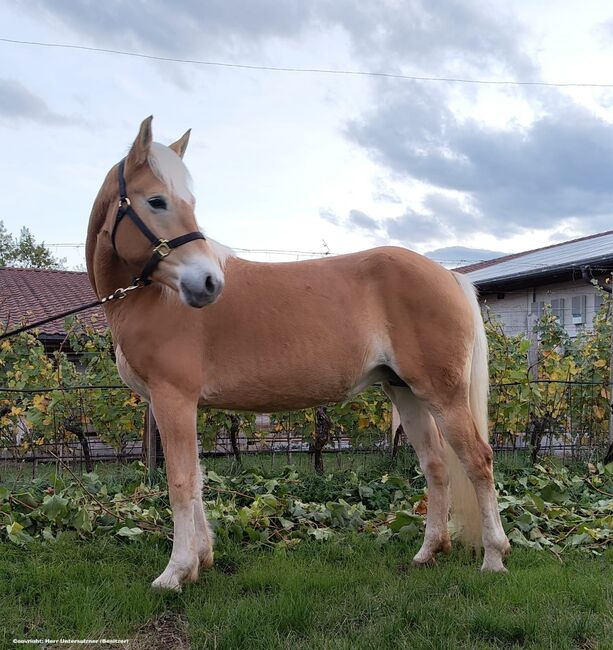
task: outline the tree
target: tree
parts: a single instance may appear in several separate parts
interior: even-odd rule
[[[64,267],[64,260],[56,258],[46,246],[42,243],[37,243],[28,228],[22,227],[18,238],[8,232],[3,222],[0,219],[0,266],[13,266],[31,268],[39,268],[60,269]]]

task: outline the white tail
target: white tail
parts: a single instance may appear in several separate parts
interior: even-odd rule
[[[475,333],[470,373],[470,407],[476,429],[484,441],[488,442],[488,397],[489,387],[487,339],[479,305],[473,285],[467,277],[460,274],[454,274],[469,302],[474,315]],[[458,538],[466,545],[475,548],[481,547],[481,514],[474,488],[460,461],[449,445],[447,444],[450,481],[451,519],[453,528]]]

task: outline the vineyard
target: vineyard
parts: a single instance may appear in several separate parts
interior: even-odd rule
[[[72,319],[66,322],[68,334],[58,349],[49,354],[33,334],[25,333],[2,343],[0,361],[0,456],[5,462],[56,458],[79,459],[91,471],[93,460],[140,457],[147,405],[122,385],[115,366],[110,334],[95,323]],[[489,319],[486,324],[490,349],[490,419],[494,448],[530,452],[533,462],[542,454],[567,455],[574,459],[597,459],[607,446],[610,407],[609,382],[610,326],[606,300],[590,329],[571,340],[552,312],[545,310],[537,326],[537,343],[523,335],[505,336],[500,323]],[[350,450],[388,450],[403,442],[391,432],[392,415],[389,401],[377,385],[347,402],[311,409],[258,416],[254,413],[234,413],[209,409],[199,411],[198,429],[202,454],[233,454],[238,463],[245,452],[285,452],[290,463],[292,451],[308,451],[313,455],[315,469],[323,470],[323,452]]]
[[[591,330],[570,341],[551,312],[545,311],[538,325],[538,346],[523,336],[507,337],[498,322],[487,321],[491,375],[490,418],[494,448],[512,451],[496,460],[495,475],[501,520],[514,549],[508,563],[510,578],[479,575],[473,558],[458,547],[430,571],[410,570],[409,560],[423,536],[428,497],[425,481],[414,454],[393,431],[390,404],[378,386],[344,403],[293,412],[262,414],[201,410],[198,422],[200,450],[205,459],[203,497],[216,538],[216,567],[176,600],[153,596],[147,585],[163,565],[172,539],[172,514],[164,473],[128,459],[140,456],[149,407],[119,382],[109,335],[94,322],[67,321],[68,336],[56,350],[48,353],[33,335],[23,334],[0,345],[0,542],[3,546],[0,571],[11,579],[0,580],[0,646],[9,647],[14,637],[133,638],[136,648],[153,647],[162,634],[171,647],[285,647],[278,629],[293,639],[305,639],[305,647],[329,647],[330,630],[349,647],[381,647],[381,638],[391,648],[400,638],[407,647],[421,647],[415,636],[422,629],[443,648],[451,635],[469,647],[505,647],[531,640],[539,647],[598,647],[597,640],[610,637],[610,582],[612,533],[613,464],[602,464],[609,428],[609,324],[604,309]],[[407,627],[407,611],[420,622]],[[445,608],[432,606],[433,595]]]

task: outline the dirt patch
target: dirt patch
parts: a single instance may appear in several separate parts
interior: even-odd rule
[[[104,644],[100,643],[92,644],[81,643],[77,644],[54,644],[46,646],[47,650],[191,650],[188,634],[188,625],[186,620],[182,615],[171,612],[167,612],[148,621],[132,636],[127,644]],[[106,638],[116,638],[106,634]]]
[[[133,639],[126,645],[122,647],[127,650],[190,650],[187,620],[181,615],[176,613],[168,612],[156,618],[150,620],[139,629]]]

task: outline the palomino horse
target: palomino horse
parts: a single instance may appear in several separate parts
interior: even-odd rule
[[[124,162],[110,170],[93,205],[88,232],[86,254],[89,277],[98,296],[107,295],[139,276],[151,286],[104,306],[116,348],[117,365],[124,381],[151,404],[162,437],[174,524],[174,544],[168,565],[152,586],[178,590],[183,582],[197,579],[199,569],[213,564],[213,538],[203,509],[196,429],[197,405],[264,412],[303,408],[344,399],[379,381],[397,408],[405,430],[416,451],[428,483],[429,497],[425,539],[413,562],[420,565],[433,563],[436,553],[450,551],[448,524],[450,498],[456,531],[465,542],[484,545],[483,570],[504,571],[503,557],[510,547],[500,521],[492,472],[492,452],[487,440],[487,350],[483,325],[472,285],[466,279],[417,254],[401,248],[386,247],[331,258],[289,263],[257,263],[235,258],[228,249],[202,236],[196,223],[189,174],[182,161],[190,131],[169,147],[152,142],[150,117],[145,120]]]

